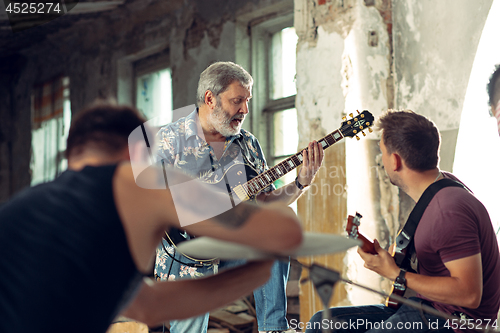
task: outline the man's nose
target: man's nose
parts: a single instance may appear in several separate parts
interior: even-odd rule
[[[249,112],[248,102],[249,101],[245,102],[240,111],[244,114],[248,114]]]

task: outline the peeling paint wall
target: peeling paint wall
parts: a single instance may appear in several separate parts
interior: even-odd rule
[[[309,128],[312,119],[320,119],[324,132],[328,133],[339,127],[343,116],[366,109],[376,116],[387,109],[392,102],[388,102],[388,97],[392,99],[391,51],[392,47],[386,17],[382,15],[387,11],[387,2],[381,2],[377,5],[366,6],[363,0],[351,1],[305,1],[300,4],[296,1],[295,26],[300,39],[297,56],[297,96],[296,103],[300,120],[299,131],[301,144],[306,144],[309,140],[317,139]],[[333,167],[342,168],[347,176],[346,192],[347,202],[342,203],[347,207],[335,207],[334,210],[348,212],[336,220],[328,223],[335,223],[342,229],[348,214],[354,215],[357,210],[365,217],[361,229],[366,234],[380,239],[379,224],[383,223],[379,213],[380,207],[378,200],[380,193],[375,158],[378,151],[376,136],[370,133],[366,138],[360,135],[361,141],[348,138],[336,145],[344,145],[346,154],[340,161],[341,165],[325,165],[326,170]],[[355,252],[349,252],[345,257],[340,267],[334,267],[349,277],[380,290],[381,279],[374,274],[367,274]],[[340,286],[348,291],[344,298],[336,301],[336,305],[379,303],[380,298],[347,286]],[[321,308],[316,304],[307,308],[301,307],[301,318],[304,319]]]
[[[341,59],[344,47],[343,39],[337,32],[329,33],[318,27],[318,34],[313,47],[307,42],[299,44],[297,56],[297,92],[296,105],[298,112],[300,139],[299,146],[305,146],[312,140],[316,140],[338,128],[341,121],[341,116],[345,107],[345,103],[340,83],[341,79],[342,61],[331,61]],[[311,124],[316,119],[320,119],[321,130],[312,131]]]
[[[471,69],[479,40],[492,0],[469,1],[465,0],[421,1],[403,0],[405,1],[394,1],[394,56],[396,83],[395,107],[399,109],[408,108],[431,118],[441,131],[443,138],[441,153],[441,168],[450,171],[452,167],[460,118]]]
[[[300,39],[297,54],[297,107],[301,123],[299,130],[301,145],[316,138],[309,125],[319,118],[324,134],[338,127],[342,115],[364,109],[371,111],[376,117],[389,108],[401,109],[410,108],[433,119],[442,133],[441,168],[451,171],[463,102],[477,46],[492,0],[471,1],[463,0],[424,1],[402,0],[295,0],[295,26]],[[378,136],[375,132],[358,141],[346,139],[344,144],[346,153],[343,167],[346,171],[347,214],[354,214],[358,209],[363,216],[361,229],[371,237],[376,237],[387,247],[414,204],[409,197],[388,183],[379,159]],[[345,258],[345,267],[340,268],[348,277],[372,287],[388,291],[389,282],[366,272],[353,249]],[[354,288],[348,288],[348,294],[338,304],[372,304],[378,298],[369,293],[360,292]],[[304,320],[311,313],[302,314]]]

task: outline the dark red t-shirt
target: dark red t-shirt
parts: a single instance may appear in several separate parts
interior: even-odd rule
[[[440,190],[434,197],[423,214],[415,233],[415,247],[418,260],[419,273],[428,276],[451,276],[444,263],[481,253],[483,276],[483,290],[481,303],[477,309],[464,308],[436,302],[431,302],[435,308],[449,314],[457,311],[465,313],[475,319],[487,319],[496,320],[500,304],[500,256],[496,236],[488,212],[480,201],[473,195],[466,190],[458,187],[447,187]],[[453,175],[446,173],[444,177],[457,180]]]

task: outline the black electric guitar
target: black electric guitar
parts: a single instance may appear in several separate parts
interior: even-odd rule
[[[275,181],[296,168],[303,163],[303,151],[308,148],[304,148],[299,152],[289,157],[271,168],[260,174],[252,166],[247,163],[235,163],[226,169],[217,173],[210,179],[200,179],[228,192],[232,201],[234,206],[243,201],[252,200],[263,190],[269,186]],[[346,137],[355,137],[359,140],[359,133],[366,135],[363,130],[367,129],[372,132],[370,127],[373,125],[374,117],[369,111],[365,110],[354,117],[352,113],[349,115],[351,119],[344,118],[340,128],[322,138],[318,142],[324,150]],[[177,229],[166,234],[165,239],[173,246],[182,241],[186,238],[175,234],[177,232],[182,233],[184,232]],[[187,258],[201,262],[205,261],[186,256]]]
[[[359,230],[361,215],[357,212],[355,216],[349,215],[347,221],[346,230],[348,234],[348,237],[361,240],[363,244],[361,247],[362,251],[372,254],[377,254],[376,250],[375,250],[373,241],[362,234]],[[394,252],[393,257],[400,268],[404,268],[407,270],[411,270],[411,259],[408,253],[408,244],[404,247],[397,244]],[[407,290],[406,286],[399,284],[393,284],[389,297],[386,300],[386,306],[397,310],[402,305],[391,296],[396,295],[402,297],[404,296]]]

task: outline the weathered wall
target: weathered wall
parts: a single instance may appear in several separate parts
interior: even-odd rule
[[[318,137],[312,137],[309,127],[313,120],[318,119],[317,123],[328,133],[340,126],[342,116],[352,113],[356,114],[356,110],[368,110],[376,116],[388,108],[392,100],[391,51],[392,46],[386,19],[386,13],[390,7],[390,2],[381,2],[376,6],[366,6],[363,0],[350,1],[296,1],[295,27],[300,38],[297,57],[297,106],[302,125],[299,129],[301,142],[305,143]],[[357,210],[364,216],[362,230],[373,237],[378,235],[378,224],[381,220],[377,201],[379,196],[376,170],[372,171],[374,167],[377,144],[373,134],[359,141],[348,138],[336,145],[342,145],[345,155],[337,157],[335,166],[325,162],[324,168],[328,170],[339,169],[346,178],[345,189],[341,193],[342,200],[337,200],[338,193],[324,193],[308,199],[314,202],[327,200],[331,203],[328,209],[332,216],[328,221],[330,228],[342,232],[348,214],[354,215]],[[330,260],[320,259],[322,263],[350,277],[358,277],[358,273],[363,269],[355,255],[347,254],[338,259],[339,255],[331,256]],[[338,284],[332,304],[337,305],[379,301],[366,293],[361,293],[343,284]],[[301,317],[304,322],[316,311],[322,308],[318,300],[312,301],[314,292],[312,285],[306,285],[302,287],[301,308]],[[375,287],[380,287],[380,278],[362,272],[367,277],[363,280]],[[316,215],[298,211],[305,220],[320,223]],[[322,229],[322,225],[310,226],[311,230]]]
[[[422,1],[346,0],[295,0],[295,24],[299,38],[297,70],[297,106],[301,123],[299,127],[301,145],[314,138],[308,127],[316,123],[328,133],[336,128],[342,115],[364,109],[371,111],[377,117],[388,108],[409,108],[434,120],[442,134],[441,169],[451,170],[463,102],[479,38],[492,0],[472,2],[465,0]],[[345,168],[346,180],[345,202],[332,200],[333,210],[354,214],[357,210],[363,215],[362,230],[371,237],[376,237],[387,247],[398,229],[405,220],[413,204],[406,195],[388,183],[380,162],[377,133],[358,141],[345,140],[345,157],[336,159],[337,165],[326,165],[325,168]],[[336,262],[332,268],[339,270],[350,278],[376,289],[386,289],[390,285],[375,274],[367,274],[354,251],[349,251],[342,262]],[[378,296],[352,288],[338,287],[339,293],[344,297],[335,297],[334,304],[366,304],[380,300]],[[312,287],[307,285],[302,288],[301,317],[305,321],[321,307],[319,302],[310,302]],[[298,210],[305,221],[314,221],[314,215]],[[328,223],[344,225],[344,216]],[[312,202],[325,200],[320,196],[308,198]]]
[[[420,1],[405,0],[403,1],[394,1],[394,60],[396,81],[395,82],[395,107],[400,108],[408,108],[431,118],[441,131],[443,138],[441,153],[441,169],[451,171],[453,163],[456,141],[464,99],[474,58],[479,40],[492,0],[481,0],[477,1],[457,0],[434,1],[430,0]]]

